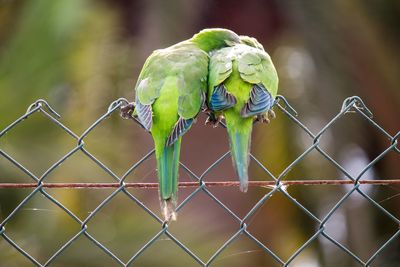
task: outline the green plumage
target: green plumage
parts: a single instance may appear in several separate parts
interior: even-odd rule
[[[170,78],[174,78],[174,83],[169,85],[177,89],[178,110],[177,114],[186,119],[195,117],[199,111],[202,104],[202,94],[205,94],[207,81],[208,69],[208,57],[207,53],[201,50],[188,41],[173,46],[169,48],[155,51],[147,60],[139,78],[136,89],[138,99],[142,104],[147,105],[153,104],[156,99],[160,97],[161,91],[166,81]]]
[[[277,73],[269,55],[264,50],[262,46],[253,38],[245,36],[241,36],[242,44],[238,44],[234,46],[220,49],[211,53],[209,77],[208,100],[209,106],[212,106],[210,102],[216,87],[223,84],[229,94],[233,95],[236,100],[236,104],[221,111],[215,112],[215,116],[223,115],[225,118],[230,144],[232,158],[241,182],[241,191],[247,191],[248,175],[247,171],[249,162],[250,141],[254,117],[242,117],[241,112],[245,105],[249,102],[252,89],[254,85],[260,85],[274,98],[276,97],[278,88],[278,78]]]
[[[278,78],[276,70],[269,55],[263,50],[243,44],[239,44],[232,47],[226,47],[211,53],[209,79],[208,99],[210,98],[214,89],[214,87],[224,82],[231,74],[233,70],[233,62],[236,62],[237,65],[235,69],[241,74],[237,78],[251,84],[262,84],[274,98],[276,97],[278,88]]]
[[[166,220],[175,219],[175,210],[176,204],[181,137],[186,131],[201,109],[207,92],[207,84],[209,61],[208,52],[239,42],[239,37],[231,31],[223,29],[208,29],[196,34],[193,38],[164,49],[154,51],[146,61],[141,72],[136,85],[136,108],[141,107],[136,113],[143,125],[148,127],[153,137],[155,145],[159,182],[159,187],[162,211]],[[148,117],[149,111],[153,113]],[[178,123],[183,121],[187,123]]]

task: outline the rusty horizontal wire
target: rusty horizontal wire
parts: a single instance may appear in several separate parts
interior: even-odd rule
[[[80,189],[89,188],[93,189],[112,188],[117,188],[123,186],[119,183],[42,183],[41,186],[45,188],[71,188]],[[281,181],[281,184],[285,186],[296,185],[345,185],[354,184],[354,182],[350,180],[290,180],[288,181]],[[361,180],[357,183],[367,185],[400,185],[400,179],[391,179],[387,180]],[[204,181],[205,186],[210,187],[235,187],[240,186],[240,182],[236,181]],[[0,189],[11,188],[34,188],[40,185],[36,183],[0,183]],[[154,189],[158,188],[158,183],[131,183],[127,182],[122,185],[126,188],[131,188]],[[249,181],[249,186],[256,187],[264,187],[268,186],[270,187],[276,185],[276,181]],[[198,187],[200,182],[179,182],[178,186],[181,188],[194,187]]]

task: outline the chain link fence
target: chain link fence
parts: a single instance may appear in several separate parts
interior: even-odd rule
[[[30,118],[32,114],[40,112],[48,119],[64,131],[76,141],[76,146],[62,157],[42,174],[38,176],[1,148],[0,156],[22,171],[32,179],[32,184],[0,184],[1,189],[27,187],[34,188],[5,218],[0,221],[0,237],[36,266],[50,266],[79,238],[85,238],[99,248],[119,266],[131,266],[136,264],[137,259],[157,241],[163,238],[167,238],[173,242],[185,253],[201,266],[212,266],[229,246],[242,235],[248,238],[266,254],[270,255],[278,266],[291,266],[296,258],[316,239],[324,239],[332,244],[345,253],[359,266],[370,266],[389,245],[399,239],[400,231],[400,220],[370,196],[360,187],[363,183],[378,184],[399,184],[399,180],[376,180],[370,181],[362,180],[364,174],[389,152],[395,152],[396,157],[400,156],[400,150],[398,146],[399,131],[395,136],[391,135],[376,123],[372,118],[372,114],[359,97],[350,97],[345,100],[339,113],[324,126],[316,135],[297,119],[296,112],[282,96],[278,96],[275,105],[275,110],[286,116],[306,133],[312,141],[312,145],[293,161],[277,176],[273,175],[256,157],[250,155],[252,162],[258,165],[270,177],[272,181],[252,181],[249,186],[270,186],[270,190],[243,216],[239,216],[214,194],[210,190],[210,186],[217,186],[238,185],[234,182],[228,182],[212,183],[204,181],[204,177],[211,171],[219,166],[222,161],[230,155],[228,151],[211,165],[200,175],[195,174],[190,167],[180,163],[181,168],[191,177],[192,182],[179,184],[182,186],[191,186],[195,188],[186,198],[182,199],[177,209],[178,213],[186,205],[202,192],[211,200],[225,211],[236,223],[237,227],[233,234],[208,258],[201,257],[169,230],[170,225],[161,218],[157,213],[147,206],[128,190],[129,187],[156,187],[153,183],[127,183],[125,178],[145,162],[155,153],[151,150],[135,163],[121,176],[117,175],[112,169],[92,154],[85,145],[85,140],[90,132],[113,113],[118,111],[129,102],[125,99],[121,98],[111,103],[106,113],[79,135],[62,123],[58,114],[45,100],[39,100],[33,103],[22,116],[6,127],[0,134],[0,139],[8,132],[12,131],[15,126]],[[40,195],[52,202],[80,226],[80,230],[44,262],[40,262],[8,234],[7,227],[10,220],[36,195]],[[136,204],[159,224],[159,231],[153,236],[138,250],[133,252],[129,260],[123,260],[88,231],[90,227],[88,223],[118,195],[125,195]],[[278,192],[301,209],[302,212],[318,225],[318,230],[288,258],[282,258],[265,243],[258,239],[247,227],[249,221],[255,214],[272,196]],[[326,225],[343,203],[353,195],[358,195],[381,211],[380,216],[386,216],[399,228],[376,251],[367,258],[362,258],[347,246],[336,239],[326,231]],[[356,113],[376,129],[389,141],[386,149],[366,165],[358,175],[354,176],[327,153],[320,145],[321,138],[332,125],[349,112]],[[342,180],[330,181],[296,181],[305,184],[336,184],[350,184],[351,188],[329,211],[325,216],[321,219],[287,192],[286,186],[295,181],[284,181],[285,176],[302,160],[312,151],[316,151],[334,165],[338,171],[346,178]],[[115,184],[54,184],[46,183],[46,178],[64,162],[78,151],[82,152],[100,168],[114,178]],[[113,192],[98,205],[85,219],[81,219],[58,200],[56,196],[48,192],[48,187],[113,187]]]

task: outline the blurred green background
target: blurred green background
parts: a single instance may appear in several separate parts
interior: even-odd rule
[[[120,97],[134,100],[133,88],[144,60],[155,49],[162,48],[187,38],[206,27],[225,27],[241,34],[256,37],[272,57],[280,77],[280,91],[299,113],[298,119],[316,133],[339,112],[343,100],[348,96],[359,95],[374,114],[376,121],[393,136],[399,131],[400,79],[400,2],[395,0],[342,1],[186,0],[104,0],[100,1],[80,0],[0,0],[0,130],[22,115],[30,104],[40,98],[46,99],[62,116],[61,122],[79,135],[107,110],[108,104]],[[6,234],[42,264],[80,230],[80,225],[42,195],[38,194],[19,210],[6,226]],[[160,225],[124,194],[119,194],[88,222],[88,232],[125,262],[160,230]],[[76,146],[76,141],[38,112],[1,138],[0,145],[2,149],[39,177],[55,162]],[[318,230],[318,225],[281,193],[275,193],[248,222],[248,230],[285,261]],[[334,214],[327,224],[327,232],[365,261],[399,229],[397,225],[362,197],[353,194]],[[171,224],[169,230],[205,262],[238,228],[238,223],[202,192],[180,211],[178,221]],[[321,147],[354,176],[390,145],[390,141],[357,114],[349,114],[333,125],[321,139]],[[85,148],[119,176],[153,147],[151,137],[131,121],[124,121],[115,113],[85,138]],[[282,113],[277,111],[277,118],[269,125],[256,125],[253,136],[252,152],[276,177],[311,144],[312,140]],[[225,130],[202,126],[206,116],[201,115],[190,133],[183,139],[182,162],[199,175],[228,149]],[[45,182],[113,182],[115,180],[80,151],[46,177]],[[350,188],[343,186],[290,186],[288,192],[319,218],[323,217]],[[322,237],[318,237],[296,258],[291,266],[302,267],[327,266],[359,266],[349,256]],[[219,256],[213,266],[280,266],[253,242],[242,235]],[[119,266],[83,235],[53,262],[53,266]],[[183,252],[174,242],[163,236],[140,256],[135,266],[196,266],[196,262]],[[47,191],[81,219],[85,219],[113,190],[49,189]],[[339,179],[345,176],[315,150],[292,169],[284,179]],[[212,192],[240,217],[244,216],[259,199],[270,190],[265,188],[250,188],[248,194],[241,194],[237,188],[210,188]],[[360,186],[366,193],[399,219],[400,215],[400,188],[393,186]],[[361,179],[400,179],[400,155],[392,151],[375,164]],[[0,223],[33,189],[0,189]],[[0,237],[0,266],[33,266],[30,262]],[[400,266],[400,241],[398,236],[378,257],[371,266]],[[0,156],[0,182],[34,182],[29,177],[4,158]],[[156,181],[155,160],[151,158],[127,177],[128,182]],[[209,181],[236,179],[229,157],[204,178]],[[131,193],[159,215],[157,190],[131,189]],[[252,162],[250,180],[267,180],[272,179]],[[180,201],[195,189],[181,189]],[[181,172],[181,181],[191,181],[187,173]]]

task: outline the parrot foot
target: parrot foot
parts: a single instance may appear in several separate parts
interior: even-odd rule
[[[131,119],[133,118],[132,114],[134,110],[135,107],[133,102],[125,106],[121,107],[120,112],[120,116],[125,119]]]
[[[271,109],[269,110],[268,110],[267,114],[270,118],[275,119],[276,117],[276,116],[275,112]]]
[[[270,119],[268,117],[267,113],[262,113],[264,114],[257,115],[256,118],[256,122],[259,122],[268,124],[270,123]]]
[[[256,116],[256,120],[254,121],[268,124],[270,123],[270,119],[275,119],[276,117],[276,115],[274,111],[272,110],[268,110],[266,113],[260,114]]]
[[[224,116],[222,114],[217,116],[217,118],[214,113],[210,113],[209,112],[208,117],[205,122],[206,125],[212,125],[214,129],[215,128],[216,128],[224,118]]]

